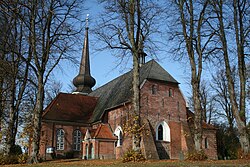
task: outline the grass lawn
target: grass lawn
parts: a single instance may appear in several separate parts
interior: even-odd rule
[[[9,166],[10,167],[22,167],[26,166],[31,167],[75,167],[86,166],[90,166],[95,167],[93,166],[104,167],[182,167],[191,166],[198,167],[202,166],[209,167],[209,166],[214,167],[228,167],[226,166],[232,167],[236,166],[245,167],[249,166],[250,167],[250,160],[230,160],[224,161],[220,160],[214,161],[204,161],[194,162],[188,161],[168,160],[159,160],[151,161],[139,162],[133,163],[135,162],[125,163],[120,162],[122,161],[116,160],[85,160],[72,159],[68,160],[63,160],[49,161],[37,164],[31,165],[24,164],[22,165],[7,165],[3,167],[5,167]]]

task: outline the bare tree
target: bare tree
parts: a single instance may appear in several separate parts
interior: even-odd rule
[[[200,96],[201,107],[202,121],[210,124],[213,120],[213,116],[214,116],[217,109],[215,105],[215,99],[213,95],[213,93],[211,89],[212,88],[207,80],[202,80],[200,86],[200,93],[199,98]],[[193,98],[191,95],[189,98],[188,96],[188,102],[191,110],[193,110],[194,109],[194,105]]]
[[[226,76],[228,84],[229,95],[233,113],[238,129],[240,142],[244,155],[248,154],[250,149],[246,123],[246,76],[246,57],[248,49],[248,43],[250,28],[249,23],[245,20],[249,20],[250,5],[249,1],[245,0],[236,0],[227,3],[223,1],[219,0],[215,0],[211,2],[218,22],[218,27],[213,27],[211,24],[212,29],[218,28],[219,31],[218,36],[221,43],[221,48],[224,60],[224,63],[226,72]],[[236,84],[233,79],[232,72],[232,61],[233,59],[237,61],[238,74],[239,80],[239,86],[240,90],[239,95],[239,103],[237,100],[237,95],[235,87]],[[231,39],[235,40],[236,46],[229,43],[230,39],[227,30],[236,35]],[[234,58],[230,60],[230,50],[231,46],[235,48],[237,56],[231,56]],[[232,10],[233,15],[226,15],[226,10]],[[231,24],[234,26],[230,26]]]
[[[98,25],[98,30],[96,30],[97,35],[99,40],[105,43],[104,49],[114,49],[118,51],[118,54],[122,60],[128,55],[132,55],[133,65],[133,82],[132,86],[133,94],[132,102],[134,113],[134,126],[135,130],[133,136],[133,148],[136,152],[140,150],[140,134],[137,132],[140,128],[140,119],[139,117],[140,109],[139,78],[139,59],[144,50],[147,50],[147,48],[153,48],[152,45],[154,45],[152,36],[153,32],[158,33],[157,27],[159,26],[158,18],[162,15],[160,13],[162,9],[156,2],[149,0],[150,1],[138,0],[114,0],[116,1],[108,0],[103,0],[102,3],[105,9],[105,13],[101,19]]]
[[[217,106],[220,117],[226,117],[227,121],[229,125],[229,128],[232,132],[234,128],[234,126],[233,121],[234,123],[234,117],[232,112],[232,108],[229,97],[228,84],[227,79],[223,76],[225,76],[225,70],[218,70],[215,75],[212,76],[212,83],[211,85],[214,91],[214,98],[217,104],[218,104]],[[235,71],[234,74],[236,74]]]
[[[1,57],[5,62],[3,67],[7,66],[8,68],[2,70],[9,70],[7,77],[2,78],[1,85],[1,89],[4,84],[6,89],[5,92],[6,98],[4,102],[2,100],[2,104],[6,107],[1,107],[1,110],[5,110],[6,114],[5,122],[7,125],[5,133],[6,139],[5,143],[6,145],[5,150],[7,155],[11,154],[11,149],[15,146],[15,142],[17,131],[18,126],[19,108],[22,102],[23,95],[27,84],[29,68],[29,64],[31,60],[31,55],[28,51],[24,50],[23,44],[24,42],[23,38],[24,34],[23,27],[23,23],[17,15],[18,12],[20,12],[19,8],[18,1],[14,1],[10,3],[9,1],[3,1],[0,5],[2,10],[1,15],[5,21],[5,27],[7,27],[6,31],[3,35],[1,51]],[[23,61],[22,56],[25,57],[25,52],[28,52],[26,57],[26,61]],[[3,95],[2,92],[1,90],[1,95]]]
[[[34,110],[32,118],[32,145],[32,149],[30,157],[30,163],[38,163],[38,155],[40,138],[41,118],[44,106],[44,102],[45,86],[54,68],[59,64],[60,60],[73,57],[66,54],[70,51],[72,51],[72,47],[75,43],[78,35],[81,31],[81,27],[75,26],[76,24],[81,25],[79,13],[83,2],[80,0],[72,0],[68,1],[56,0],[47,0],[43,1],[31,0],[26,3],[20,2],[20,5],[25,8],[28,12],[25,14],[19,13],[21,18],[24,20],[26,26],[29,33],[29,39],[28,41],[31,48],[32,58],[30,65],[32,75],[36,76],[32,83],[37,88],[36,94],[36,98]]]
[[[45,102],[46,106],[49,105],[50,102],[60,93],[62,89],[63,83],[59,81],[51,80],[53,81],[50,81],[47,85],[47,87],[45,93],[46,98]]]
[[[195,150],[199,152],[202,148],[202,112],[200,87],[203,65],[204,57],[208,55],[210,51],[208,49],[208,45],[213,38],[214,32],[207,29],[207,22],[209,19],[209,14],[207,10],[209,4],[208,0],[203,1],[183,0],[176,0],[170,2],[173,7],[174,15],[173,13],[171,19],[172,24],[171,35],[170,40],[178,41],[178,45],[175,44],[174,51],[181,56],[187,55],[189,61],[191,72],[191,77],[192,95],[194,106],[195,117],[194,122],[194,134]]]

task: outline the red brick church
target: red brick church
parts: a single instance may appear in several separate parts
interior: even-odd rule
[[[46,159],[50,158],[52,151],[55,157],[60,158],[69,156],[78,157],[85,159],[103,159],[120,158],[132,145],[131,136],[125,131],[123,126],[126,121],[130,119],[132,91],[132,71],[127,72],[93,91],[91,89],[95,84],[95,80],[90,73],[88,34],[88,28],[86,28],[82,57],[79,74],[74,78],[73,82],[77,89],[72,94],[66,93],[60,93],[46,108],[42,117],[42,123],[40,147],[40,156]],[[140,68],[140,114],[142,122],[145,127],[147,134],[142,135],[141,145],[142,151],[147,159],[182,159],[183,155],[194,148],[194,144],[192,136],[193,119],[193,113],[188,110],[186,103],[177,81],[154,60],[150,61],[142,64]],[[203,123],[203,149],[210,159],[217,159],[216,133],[216,129],[211,125]]]

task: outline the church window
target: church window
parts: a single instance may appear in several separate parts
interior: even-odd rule
[[[169,97],[173,97],[173,89],[171,88],[169,88]]]
[[[80,151],[81,149],[81,137],[82,135],[80,130],[75,130],[73,133],[73,149],[76,151]]]
[[[160,122],[157,127],[156,130],[156,140],[161,141],[165,141],[170,142],[170,129],[168,125],[165,121],[161,122]]]
[[[119,125],[116,129],[114,134],[117,136],[117,142],[116,146],[118,147],[122,145],[122,130],[120,126]]]
[[[205,149],[208,149],[208,138],[206,137],[204,141]]]
[[[56,138],[56,142],[57,150],[64,150],[64,139],[65,141],[64,137],[65,133],[63,129],[58,129],[56,135],[57,135]]]
[[[151,89],[153,95],[157,94],[157,86],[156,85],[152,85],[152,89],[151,87],[152,91]]]
[[[163,129],[162,125],[159,125],[158,130],[158,140],[163,140]]]

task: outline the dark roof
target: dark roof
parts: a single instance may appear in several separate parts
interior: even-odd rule
[[[92,120],[92,122],[100,121],[105,111],[116,106],[120,105],[129,101],[132,95],[132,70],[128,72],[113,80],[99,88],[89,94],[89,96],[92,96],[99,97],[97,105],[93,113]],[[166,82],[170,82],[175,84],[179,84],[173,77],[154,60],[152,60],[144,64],[140,69],[140,85],[145,79],[149,79],[156,80]]]
[[[80,94],[75,94],[59,93],[55,99],[50,103],[44,111],[43,116],[43,120],[49,120],[66,121],[70,121],[78,123],[90,123],[92,115],[93,112],[97,102],[97,98],[96,97],[92,97]]]

